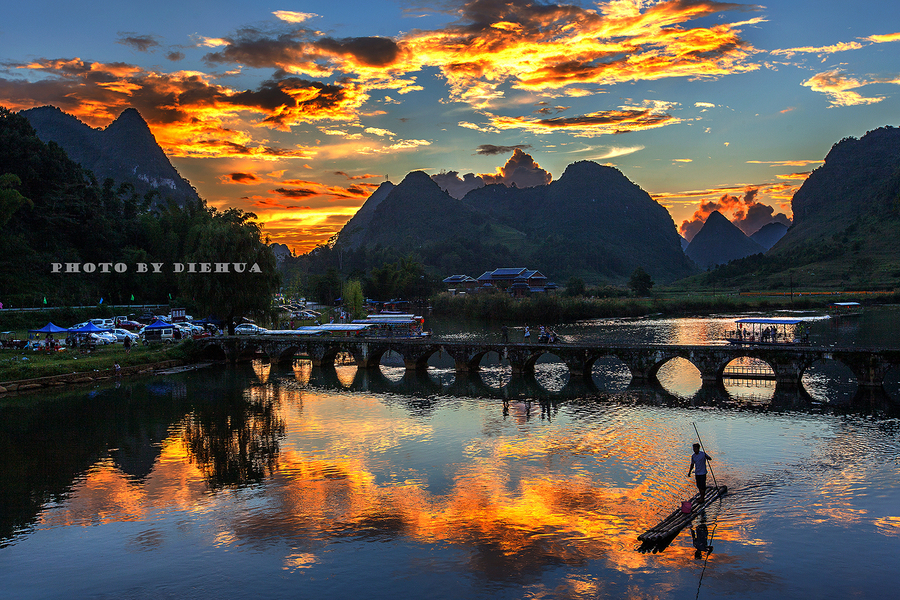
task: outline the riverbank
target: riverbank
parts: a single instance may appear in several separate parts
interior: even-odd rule
[[[117,376],[140,374],[160,369],[172,368],[190,362],[190,354],[184,343],[174,346],[153,345],[149,346],[136,346],[129,352],[117,345],[106,346],[87,352],[76,350],[65,350],[48,353],[30,350],[0,350],[0,393],[39,389],[45,387],[91,382]]]
[[[893,304],[900,301],[900,294],[893,292],[826,292],[816,291],[779,294],[775,293],[749,293],[688,294],[661,290],[656,296],[643,298],[567,296],[563,294],[536,294],[523,298],[514,298],[504,293],[480,293],[460,295],[441,294],[433,299],[432,314],[442,316],[519,323],[537,322],[551,324],[598,318],[642,317],[651,315],[678,316],[696,316],[770,310],[807,310],[826,309],[830,303],[856,301],[864,305]]]
[[[162,362],[121,368],[117,371],[114,367],[110,369],[78,372],[62,375],[55,375],[22,380],[0,382],[0,397],[7,393],[31,391],[45,388],[60,387],[68,385],[92,383],[132,375],[148,374],[164,369],[170,369],[184,365],[184,360],[170,360]]]

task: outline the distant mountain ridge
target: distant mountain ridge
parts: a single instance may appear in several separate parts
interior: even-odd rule
[[[471,191],[460,201],[441,189],[425,172],[412,172],[398,185],[387,191],[384,183],[339,234],[337,244],[344,248],[387,247],[419,251],[427,263],[455,272],[473,272],[480,269],[460,257],[462,247],[502,247],[514,262],[532,264],[556,279],[578,274],[589,279],[622,281],[640,266],[660,281],[670,281],[691,274],[695,269],[684,255],[674,223],[668,211],[616,169],[583,160],[569,166],[559,179],[549,184],[520,189],[499,184],[488,185]]]
[[[788,232],[788,226],[782,223],[776,222],[771,222],[761,228],[749,236],[750,239],[761,245],[766,251],[771,248]]]
[[[718,211],[713,211],[707,218],[703,226],[692,239],[685,250],[685,254],[700,267],[704,269],[756,254],[764,253],[766,249],[762,246],[748,237],[741,230]]]
[[[181,205],[188,201],[200,201],[199,195],[187,180],[181,177],[155,139],[146,122],[135,108],[126,109],[104,129],[95,129],[55,107],[45,106],[21,111],[21,115],[28,119],[41,141],[57,143],[71,159],[92,172],[101,183],[108,177],[119,183],[127,182],[134,185],[137,192],[142,195],[154,189],[160,195],[156,202],[163,202],[169,197]]]

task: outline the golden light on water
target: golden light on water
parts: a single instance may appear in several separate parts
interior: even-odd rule
[[[411,417],[382,395],[322,392],[308,386],[312,369],[307,361],[299,361],[283,379],[262,362],[252,365],[252,382],[241,397],[250,404],[226,419],[191,413],[168,432],[151,472],[139,480],[125,474],[112,458],[101,459],[76,483],[68,500],[42,514],[41,527],[85,526],[123,522],[150,522],[162,515],[185,514],[196,527],[210,527],[211,544],[219,548],[267,546],[276,540],[289,546],[279,567],[287,574],[312,569],[321,563],[323,547],[329,540],[354,537],[451,546],[470,553],[468,568],[496,577],[505,572],[523,574],[550,564],[581,565],[590,560],[623,573],[638,573],[647,568],[674,568],[695,558],[689,528],[662,554],[639,553],[637,536],[663,518],[679,500],[693,495],[692,480],[686,477],[688,449],[694,433],[671,423],[669,412],[647,408],[638,413],[624,406],[599,407],[589,421],[559,419],[549,427],[538,417],[504,416],[500,402],[486,411],[455,408],[437,418]],[[898,536],[900,517],[875,518],[853,504],[853,492],[863,476],[841,468],[821,479],[819,500],[789,507],[812,525],[873,523],[883,536]],[[760,515],[737,497],[711,508],[705,517],[716,543],[766,547],[770,542],[756,531]],[[131,540],[147,549],[167,544],[172,531],[150,527]],[[729,483],[740,478],[725,455],[717,455],[716,470]],[[597,590],[604,583],[573,575],[564,584],[575,590]],[[448,442],[442,427],[468,425],[457,442]],[[264,491],[265,502],[256,507],[246,503]],[[835,444],[854,444],[853,436],[835,439]],[[356,367],[347,367],[347,385],[351,385]],[[733,558],[719,553],[715,561],[725,565]]]

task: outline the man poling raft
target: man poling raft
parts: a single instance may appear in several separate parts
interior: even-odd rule
[[[689,500],[682,502],[682,506],[674,511],[658,524],[639,536],[638,540],[648,544],[661,544],[672,539],[706,509],[713,502],[727,493],[727,487],[718,485],[711,467],[707,464],[711,459],[702,448],[702,439],[699,444],[694,444],[694,454],[691,458],[691,465],[688,472],[689,477],[694,471],[699,492]],[[712,475],[715,485],[711,487],[706,486],[706,478],[707,466]],[[699,440],[700,436],[694,425]]]

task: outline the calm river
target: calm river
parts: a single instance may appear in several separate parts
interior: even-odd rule
[[[367,373],[348,365],[324,372],[301,360],[290,366],[270,366],[261,362],[121,381],[51,394],[13,396],[0,400],[0,598],[453,598],[890,598],[900,587],[900,376],[892,372],[883,394],[862,394],[841,365],[820,364],[805,375],[803,388],[785,394],[766,381],[731,381],[722,389],[705,389],[692,365],[674,361],[660,372],[661,385],[634,386],[616,362],[597,365],[591,385],[573,386],[560,362],[540,362],[535,380],[516,382],[504,361],[486,361],[481,375],[459,379],[439,355],[425,376],[410,376],[392,365]],[[660,552],[642,552],[637,537],[694,493],[687,471],[696,426],[713,461],[713,475],[730,493]],[[734,317],[683,319],[599,320],[557,328],[564,338],[713,344]],[[885,307],[840,322],[806,314],[813,342],[838,345],[899,346],[900,311]],[[429,322],[438,336],[497,338],[491,327]],[[701,536],[704,525],[712,551],[697,552],[692,535]],[[521,340],[522,327],[510,327],[511,341]]]

